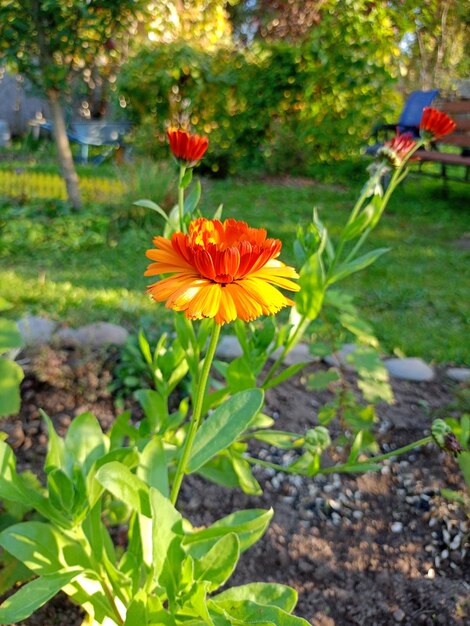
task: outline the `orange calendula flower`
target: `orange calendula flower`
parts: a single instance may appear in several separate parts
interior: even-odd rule
[[[229,219],[223,221],[200,218],[190,222],[188,235],[178,232],[172,235],[171,240],[158,236],[153,241],[155,248],[147,251],[147,257],[154,261],[147,267],[146,276],[172,274],[149,286],[147,291],[155,301],[166,302],[166,308],[183,311],[188,319],[215,318],[215,322],[222,325],[239,318],[247,322],[260,316],[274,314],[284,307],[295,304],[280,292],[277,287],[298,292],[299,286],[291,280],[298,278],[297,271],[277,260],[282,246],[281,240],[267,238],[265,229],[250,228],[245,222]]]
[[[416,145],[411,133],[405,133],[401,134],[398,134],[390,140],[385,142],[384,144],[377,152],[377,157],[384,157],[392,166],[396,168],[400,167],[409,153]]]
[[[445,113],[430,107],[424,107],[420,125],[420,134],[425,139],[438,139],[454,131],[456,127],[456,123]]]
[[[184,130],[170,127],[167,131],[171,151],[177,160],[189,167],[194,167],[203,156],[208,148],[208,139],[204,137],[195,134],[191,134]]]

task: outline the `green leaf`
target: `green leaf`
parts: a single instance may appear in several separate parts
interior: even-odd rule
[[[192,168],[188,168],[184,174],[184,175],[180,183],[181,188],[185,189],[191,183],[193,176],[193,170]]]
[[[251,433],[250,436],[257,440],[266,442],[273,446],[284,449],[288,449],[297,448],[303,445],[304,437],[296,433],[276,430],[262,430]]]
[[[48,432],[48,450],[44,466],[46,473],[55,468],[59,468],[63,469],[65,467],[64,452],[64,440],[58,435],[50,418],[41,408],[39,411],[43,419],[45,420]]]
[[[72,482],[68,476],[60,468],[55,468],[49,473],[47,481],[49,497],[51,504],[60,511],[70,512],[73,508],[74,500],[74,487]]]
[[[152,510],[153,527],[152,531],[153,535],[153,563],[155,579],[159,579],[168,560],[168,552],[173,541],[180,544],[183,534],[183,521],[181,515],[172,504],[170,500],[164,496],[156,489],[152,488],[150,491],[150,498]],[[170,562],[166,565],[171,566]]]
[[[208,528],[196,531],[186,535],[183,542],[184,545],[188,546],[189,552],[193,558],[198,559],[221,537],[231,532],[236,533],[240,542],[240,551],[244,552],[260,538],[266,530],[273,515],[273,510],[251,509],[233,513],[217,521]]]
[[[213,591],[224,584],[232,574],[238,561],[240,553],[240,543],[236,534],[229,533],[217,541],[208,552],[195,562],[195,576],[196,580],[203,580],[209,582],[209,590]]]
[[[216,408],[212,414],[204,421],[197,432],[188,466],[188,473],[194,472],[208,461],[235,441],[246,429],[255,416],[262,409],[264,394],[260,389],[253,389],[240,392],[231,397],[222,405]]]
[[[274,387],[294,376],[300,371],[304,369],[309,363],[307,362],[303,362],[301,363],[294,364],[286,368],[277,376],[269,381],[267,385],[264,386],[264,389],[269,389]]]
[[[341,377],[337,370],[331,367],[328,371],[319,371],[309,376],[307,385],[308,389],[313,390],[324,390],[328,388],[331,383],[338,381]]]
[[[59,591],[76,577],[80,570],[74,570],[66,572],[42,576],[25,585],[13,595],[6,599],[0,607],[0,624],[12,624],[27,619],[35,611],[56,595]]]
[[[301,618],[293,616],[279,608],[275,606],[263,605],[257,603],[249,600],[230,600],[217,602],[213,599],[210,605],[222,610],[227,617],[239,620],[238,624],[257,624],[265,626],[269,625],[280,626],[309,626],[308,622]]]
[[[145,415],[149,423],[150,428],[149,432],[153,434],[161,431],[163,427],[167,424],[169,418],[167,401],[157,390],[144,389],[136,391],[134,395],[143,408]]]
[[[0,533],[0,545],[28,567],[32,571],[40,575],[54,574],[68,567],[79,567],[86,569],[91,567],[89,560],[81,545],[47,523],[28,521],[11,526]]]
[[[19,411],[21,400],[19,387],[24,375],[22,368],[15,362],[0,356],[0,417],[12,415]]]
[[[231,489],[236,488],[240,486],[239,478],[233,467],[232,459],[228,453],[222,453],[214,458],[197,470],[197,473],[210,481]]]
[[[251,465],[240,456],[233,455],[232,460],[233,468],[238,477],[239,484],[243,492],[250,495],[262,495],[262,489],[252,472]]]
[[[339,265],[327,283],[332,284],[354,273],[366,268],[377,260],[381,256],[390,250],[390,248],[380,248],[367,253],[348,263],[343,263]]]
[[[168,216],[166,212],[157,204],[150,200],[142,199],[144,200],[140,200],[133,203],[135,206],[143,207],[144,208],[148,208],[156,212],[162,217],[163,217],[166,222],[168,222]]]
[[[87,474],[93,463],[107,452],[109,448],[109,440],[103,433],[100,425],[96,417],[91,412],[87,412],[75,417],[72,421],[65,438],[64,454],[67,467],[70,470],[75,463],[82,468],[85,474]]]
[[[256,379],[251,366],[244,357],[240,357],[233,360],[228,366],[226,372],[226,377],[227,383],[232,393],[234,393],[248,389],[253,389],[256,385]]]
[[[23,343],[21,334],[15,322],[6,319],[0,318],[0,354],[12,349],[21,347]]]
[[[323,301],[325,288],[324,281],[324,272],[321,258],[318,253],[311,255],[301,269],[298,284],[299,282],[300,290],[295,296],[295,305],[300,315],[305,316],[312,320],[316,318],[321,308]]]
[[[369,204],[356,217],[353,221],[346,225],[341,234],[340,233],[340,238],[346,241],[353,239],[360,235],[370,223],[373,217],[374,213],[374,207]]]
[[[184,213],[187,214],[192,215],[198,204],[200,200],[201,194],[201,184],[199,180],[197,180],[192,188],[190,192],[184,201]]]
[[[145,447],[141,453],[139,466],[137,470],[137,476],[143,480],[149,487],[154,487],[164,495],[169,497],[168,468],[164,449],[161,438],[154,437]]]
[[[110,462],[100,468],[96,474],[96,479],[102,486],[113,494],[117,498],[121,500],[134,510],[147,517],[151,518],[151,513],[149,495],[149,489],[145,482],[136,476],[124,465],[118,462]]]
[[[214,602],[236,601],[247,600],[254,602],[261,605],[276,606],[289,613],[295,608],[297,601],[297,592],[290,587],[281,584],[257,582],[259,583],[251,583],[229,589],[212,598]]]
[[[153,362],[152,357],[150,345],[145,335],[144,331],[140,328],[138,335],[138,341],[139,347],[143,356],[145,360],[149,366],[153,366]]]
[[[147,593],[141,588],[134,596],[126,614],[126,618],[123,626],[142,626],[146,625],[148,621],[147,614]]]

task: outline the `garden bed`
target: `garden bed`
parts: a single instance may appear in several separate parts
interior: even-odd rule
[[[355,476],[332,474],[310,478],[280,475],[263,468],[255,472],[265,492],[258,498],[214,486],[193,475],[183,485],[180,502],[183,513],[196,525],[205,525],[237,509],[256,507],[275,509],[275,517],[264,538],[244,554],[230,583],[235,584],[259,580],[282,582],[294,586],[300,594],[296,613],[317,626],[368,626],[444,624],[448,626],[470,624],[470,576],[469,523],[461,506],[442,497],[440,488],[458,490],[464,488],[457,464],[453,458],[431,445],[385,465],[382,472]],[[94,412],[107,429],[115,415],[113,399],[107,389],[112,359],[92,355],[85,359],[69,352],[70,369],[64,380],[63,358],[51,351],[41,367],[28,372],[22,387],[23,403],[20,415],[2,422],[1,429],[9,434],[8,440],[15,449],[20,467],[40,471],[47,445],[46,430],[39,416],[39,407],[47,411],[62,434],[74,416],[86,410]],[[414,383],[394,380],[395,405],[378,407],[381,418],[379,441],[384,450],[404,444],[428,434],[432,418],[462,413],[466,390],[450,382],[440,371],[432,383]],[[328,397],[328,392],[314,393],[306,389],[300,376],[267,393],[266,412],[276,418],[276,427],[301,432],[316,424],[316,411]],[[81,611],[69,604],[65,596],[60,596],[21,625],[36,626],[80,626]],[[258,448],[255,453],[282,464],[282,457],[272,458],[273,450]],[[63,364],[54,371],[54,359]]]

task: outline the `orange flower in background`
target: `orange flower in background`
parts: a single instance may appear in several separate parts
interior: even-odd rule
[[[282,246],[281,240],[267,238],[265,229],[250,228],[245,222],[229,219],[223,221],[200,218],[190,222],[188,235],[178,232],[172,235],[171,240],[158,236],[153,241],[155,248],[147,251],[146,255],[154,262],[148,266],[145,275],[173,274],[149,286],[147,290],[153,299],[159,302],[166,301],[166,308],[183,311],[188,319],[215,318],[216,323],[223,324],[239,318],[247,322],[260,316],[274,314],[284,307],[295,304],[280,292],[277,287],[298,292],[299,286],[290,279],[298,278],[297,271],[277,260]]]
[[[456,123],[445,113],[430,107],[424,107],[420,125],[420,134],[425,139],[438,139],[454,131],[456,127]]]
[[[208,148],[208,139],[204,137],[195,134],[191,134],[184,130],[170,127],[167,131],[171,151],[176,158],[178,160],[188,167],[194,167],[203,156]]]
[[[416,142],[413,138],[411,133],[405,133],[401,134],[398,134],[390,140],[385,142],[383,146],[376,152],[379,157],[384,157],[394,167],[400,167],[411,150],[416,146]]]

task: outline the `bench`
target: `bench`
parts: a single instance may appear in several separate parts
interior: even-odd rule
[[[85,121],[83,122],[72,122],[67,131],[67,135],[70,141],[79,144],[80,148],[80,153],[77,159],[78,163],[86,163],[90,160],[94,164],[98,165],[105,161],[112,153],[120,149],[125,149],[126,145],[124,139],[133,124],[129,122],[91,121]],[[90,147],[102,148],[101,152],[97,155],[89,159]],[[41,124],[41,128],[49,132],[53,130],[51,123],[46,122]]]
[[[470,182],[470,100],[464,100],[441,102],[436,105],[436,108],[450,115],[456,123],[457,127],[453,133],[442,138],[432,143],[430,150],[421,150],[417,153],[418,161],[418,168],[415,172],[425,175],[437,177],[442,177],[445,181],[450,180],[454,180],[462,182]],[[449,175],[448,166],[460,166],[464,168],[463,176]],[[423,165],[428,162],[441,164],[440,173],[423,169]],[[443,151],[440,149],[444,146],[451,146],[459,149],[459,153]]]

